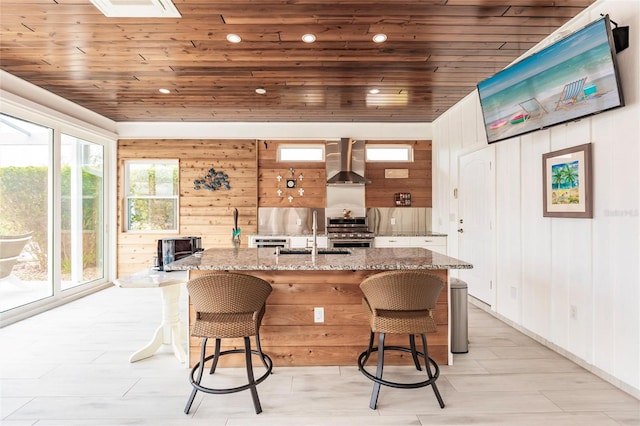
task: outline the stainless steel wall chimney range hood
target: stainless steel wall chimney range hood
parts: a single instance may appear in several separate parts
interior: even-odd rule
[[[340,142],[327,142],[327,175],[331,176],[327,181],[327,186],[336,185],[364,185],[371,182],[356,171],[360,171],[364,175],[364,141],[356,141],[349,138],[341,138]],[[337,150],[331,146],[337,144]]]

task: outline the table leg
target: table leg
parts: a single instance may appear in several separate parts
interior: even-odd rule
[[[171,344],[175,355],[180,362],[184,363],[186,359],[186,352],[182,345],[183,327],[179,314],[179,307],[180,285],[170,285],[161,287],[162,307],[162,323],[156,330],[152,339],[147,345],[134,353],[129,359],[130,362],[135,362],[150,357],[164,344]]]

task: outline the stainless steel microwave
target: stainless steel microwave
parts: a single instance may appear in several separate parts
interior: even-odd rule
[[[196,237],[191,236],[187,237],[183,237],[167,238],[158,240],[157,248],[158,270],[164,270],[164,265],[188,256],[203,250],[201,243],[201,237]]]

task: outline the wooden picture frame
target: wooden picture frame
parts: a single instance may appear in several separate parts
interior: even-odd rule
[[[577,146],[543,154],[542,158],[543,174],[543,217],[582,218],[593,218],[592,171],[592,143]]]

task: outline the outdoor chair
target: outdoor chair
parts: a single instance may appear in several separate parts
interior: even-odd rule
[[[31,240],[33,232],[28,232],[28,233],[17,235],[0,235],[0,279],[8,277],[11,273],[19,257],[27,243]]]

